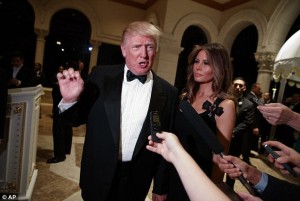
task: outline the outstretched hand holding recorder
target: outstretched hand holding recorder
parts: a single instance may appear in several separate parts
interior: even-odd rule
[[[271,154],[271,155],[275,160],[279,158],[279,155],[274,151],[273,150],[270,146],[267,145],[269,144],[264,144],[264,147],[269,154]],[[286,163],[283,163],[282,165],[284,168],[286,170],[292,175],[295,177],[297,177],[297,173]]]
[[[289,173],[294,176],[296,177],[298,173],[299,175],[300,173],[300,154],[295,150],[285,145],[278,141],[267,141],[263,143],[267,151],[271,151],[268,153],[270,153],[272,157],[269,157],[269,161],[273,163],[281,172],[286,174]],[[274,147],[278,150],[272,151],[270,147]]]

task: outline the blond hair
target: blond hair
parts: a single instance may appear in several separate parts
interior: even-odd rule
[[[156,26],[146,21],[137,21],[130,23],[124,30],[122,36],[121,43],[123,46],[126,42],[128,36],[133,36],[140,35],[149,37],[153,38],[156,46],[156,51],[158,51],[159,45],[159,40],[162,33],[159,27]]]

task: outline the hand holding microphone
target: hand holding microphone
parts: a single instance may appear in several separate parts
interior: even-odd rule
[[[181,111],[192,125],[197,132],[206,143],[212,149],[213,153],[218,154],[223,158],[224,154],[224,148],[219,141],[216,136],[203,120],[197,113],[194,109],[187,101],[184,101],[180,103],[179,108]],[[240,175],[238,178],[240,181],[251,194],[254,195],[256,194],[255,190],[252,187],[248,182],[243,176],[244,175]]]

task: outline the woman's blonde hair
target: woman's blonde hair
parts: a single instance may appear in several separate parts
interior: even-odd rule
[[[159,27],[156,26],[146,21],[137,21],[129,24],[124,30],[122,35],[121,44],[124,45],[128,36],[142,35],[143,36],[152,37],[154,40],[156,47],[156,51],[158,51],[159,45],[159,40],[162,33]]]

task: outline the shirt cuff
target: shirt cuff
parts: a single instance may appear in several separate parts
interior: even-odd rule
[[[59,113],[62,113],[71,107],[76,103],[78,102],[76,101],[72,103],[64,103],[62,102],[63,98],[58,105],[59,111]]]
[[[257,191],[258,192],[261,194],[262,194],[266,187],[268,183],[268,175],[266,173],[262,172],[262,175],[260,180],[257,184],[253,186]]]

